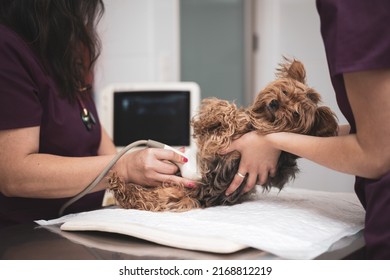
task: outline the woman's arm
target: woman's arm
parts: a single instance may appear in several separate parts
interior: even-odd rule
[[[16,129],[0,131],[0,192],[8,196],[38,198],[58,198],[74,196],[80,192],[95,179],[98,175],[112,159],[114,155],[104,155],[92,157],[65,157],[39,153],[39,127]],[[188,185],[190,181],[174,175],[178,167],[170,162],[183,162],[183,158],[172,151],[157,149],[144,149],[136,152],[129,153],[122,157],[113,168],[124,180],[149,186],[156,186],[167,180]],[[93,191],[102,190],[108,185],[104,179]],[[101,146],[109,147],[109,143],[103,144]]]
[[[29,128],[24,128],[0,131],[0,189],[3,194],[9,196],[44,198],[55,198],[74,196],[87,186],[114,156],[91,157],[79,158],[63,157],[46,154],[39,154],[39,127],[31,127]]]

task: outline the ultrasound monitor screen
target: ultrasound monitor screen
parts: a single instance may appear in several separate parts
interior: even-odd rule
[[[146,140],[151,139],[172,146],[190,146],[190,91],[125,91],[123,92],[116,92],[114,95],[114,116],[113,135],[115,146],[125,146],[137,140]]]

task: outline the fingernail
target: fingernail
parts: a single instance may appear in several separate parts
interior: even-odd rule
[[[188,162],[188,159],[185,157],[183,157],[182,160],[184,163]]]
[[[192,182],[188,182],[190,183],[187,183],[187,187],[192,188],[196,187],[194,186],[196,185]]]

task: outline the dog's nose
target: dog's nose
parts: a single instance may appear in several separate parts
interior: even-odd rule
[[[279,108],[279,104],[278,100],[275,100],[275,99],[271,101],[268,106],[269,106],[269,108],[275,111]]]

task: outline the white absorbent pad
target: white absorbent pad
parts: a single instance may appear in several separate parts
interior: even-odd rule
[[[281,191],[275,190],[263,193],[259,186],[257,194],[253,196],[251,200],[232,206],[222,206],[198,209],[180,213],[170,212],[152,212],[128,209],[112,208],[67,215],[58,219],[46,221],[42,220],[36,222],[41,225],[48,225],[61,224],[61,230],[70,231],[81,231],[92,230],[119,233],[139,238],[160,244],[184,249],[204,251],[218,253],[231,253],[249,247],[257,248],[286,259],[311,259],[325,252],[337,241],[344,237],[352,235],[363,229],[365,212],[355,194],[349,193],[324,192],[290,188],[286,188]]]

